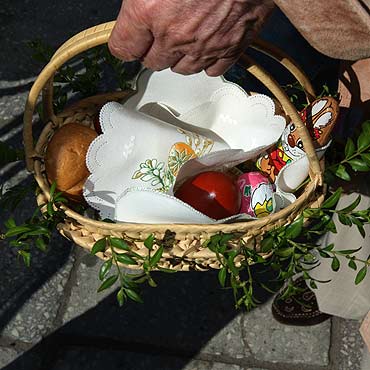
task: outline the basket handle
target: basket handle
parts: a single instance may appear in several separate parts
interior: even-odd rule
[[[35,152],[32,129],[32,119],[40,92],[43,91],[43,97],[46,102],[46,115],[55,123],[57,119],[52,109],[53,89],[53,79],[54,75],[61,66],[75,56],[89,49],[108,42],[109,37],[116,21],[113,21],[90,28],[77,34],[63,44],[55,53],[50,61],[41,72],[34,83],[31,89],[25,106],[23,138],[25,147],[27,169],[32,172],[34,159],[40,155]],[[306,153],[310,162],[310,177],[318,185],[322,185],[322,173],[318,159],[309,134],[307,129],[301,120],[295,108],[284,91],[279,85],[267,72],[248,56],[244,54],[240,59],[239,62],[245,69],[263,83],[281,103],[285,111],[295,123],[299,134],[304,144]],[[296,64],[286,55],[277,49],[264,42],[258,41],[253,47],[272,57],[279,62],[290,71],[306,90],[308,99],[314,95],[314,91],[309,80]]]

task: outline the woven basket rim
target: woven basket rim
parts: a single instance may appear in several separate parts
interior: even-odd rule
[[[315,192],[319,192],[319,185],[312,180],[306,185],[305,189],[295,202],[279,211],[262,218],[258,219],[219,224],[164,224],[117,222],[113,223],[93,219],[80,214],[65,205],[61,205],[61,209],[65,211],[66,215],[83,225],[87,225],[102,229],[113,231],[136,231],[140,228],[154,232],[162,232],[168,229],[176,232],[176,230],[191,229],[191,233],[213,233],[217,231],[222,231],[226,233],[233,232],[237,232],[242,233],[251,229],[255,228],[262,231],[268,224],[278,222],[282,220],[288,223],[290,218],[289,215],[296,213],[296,211],[306,207],[309,199]],[[87,107],[92,104],[99,105],[108,99],[121,99],[133,92],[129,89],[128,91],[112,92],[98,95],[84,99],[68,107],[56,116],[59,118],[67,118],[71,119],[74,115],[79,114]],[[42,172],[42,161],[43,155],[41,152],[46,145],[56,128],[54,123],[51,122],[44,127],[36,145],[36,150],[39,154],[35,161],[35,176],[42,191],[49,197],[50,186],[46,178]]]

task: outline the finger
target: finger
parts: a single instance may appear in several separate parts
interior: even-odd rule
[[[237,61],[238,57],[226,57],[228,58],[223,58],[219,59],[213,64],[204,70],[207,74],[207,75],[211,77],[215,77],[219,76],[223,74]]]
[[[170,67],[178,62],[183,57],[182,53],[177,51],[173,52],[169,52],[169,49],[162,46],[163,43],[158,39],[155,39],[153,43],[147,53],[142,60],[142,64],[147,68],[157,71],[165,69]]]
[[[138,59],[145,55],[150,48],[153,42],[153,36],[149,29],[147,29],[144,25],[137,23],[134,19],[130,19],[126,14],[123,6],[120,13],[120,14],[109,38],[108,46],[111,53],[118,58],[125,61],[130,61]]]
[[[197,58],[193,56],[187,55],[184,56],[184,57],[179,60],[176,64],[171,67],[172,71],[181,74],[186,75],[195,74],[200,72],[216,62],[217,58],[207,59],[203,59]]]

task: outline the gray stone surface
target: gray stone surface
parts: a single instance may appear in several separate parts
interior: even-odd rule
[[[81,315],[88,310],[94,307],[102,300],[110,294],[116,289],[117,284],[109,289],[98,293],[97,290],[101,284],[101,282],[98,277],[100,268],[103,262],[101,260],[78,247],[77,247],[77,261],[78,265],[76,269],[75,276],[73,277],[74,281],[72,283],[70,295],[66,299],[65,307],[62,319],[63,324]]]
[[[18,353],[14,349],[2,347],[0,347],[0,368],[2,368],[6,366],[16,359],[18,357]]]
[[[193,360],[188,363],[183,369],[184,370],[242,370],[240,366],[236,365],[228,364],[217,362],[210,362]]]
[[[338,348],[337,346],[337,352],[339,353],[333,354],[339,357],[335,359],[338,364],[338,370],[361,370],[362,350],[364,347],[364,343],[361,336],[360,331],[359,333],[360,322],[355,320],[346,320],[338,318],[335,318],[339,328],[339,332],[337,334],[337,340],[341,340]]]
[[[154,370],[242,370],[238,365],[187,359],[174,357],[163,354],[159,356],[146,353],[136,353],[121,351],[90,351],[83,349],[72,349],[60,354],[56,363],[50,370],[72,370],[84,368],[91,370],[99,370],[103,368],[111,370],[121,369],[140,370],[145,370],[149,369]]]
[[[36,343],[53,328],[53,324],[60,306],[62,296],[64,292],[64,288],[68,280],[71,268],[72,268],[74,259],[71,255],[63,267],[57,271],[35,291],[31,293],[25,302],[3,328],[0,333],[5,336],[15,340],[19,340],[30,343]]]
[[[31,58],[32,52],[27,46],[27,42],[38,39],[48,43],[55,47],[76,33],[97,24],[109,21],[115,18],[122,0],[112,0],[108,6],[103,6],[97,1],[82,0],[78,2],[67,0],[51,2],[42,0],[36,2],[29,0],[3,0],[0,15],[0,29],[2,50],[7,50],[0,54],[0,65],[2,69],[0,73],[0,80],[14,81],[21,78],[26,79],[36,74],[41,67]]]
[[[70,321],[60,329],[61,333],[74,336],[89,336],[111,338],[126,343],[140,343],[146,346],[153,346],[157,348],[167,348],[173,351],[190,355],[200,352],[224,354],[236,358],[244,357],[247,353],[243,343],[240,328],[239,312],[234,307],[231,292],[220,289],[217,280],[217,272],[212,271],[205,274],[200,272],[191,272],[172,274],[156,273],[154,277],[158,284],[157,288],[142,286],[142,293],[144,301],[143,305],[129,302],[122,308],[118,307],[115,297],[115,292],[102,299],[95,307],[90,307],[91,301],[86,300],[87,306],[82,307],[85,295],[79,296],[78,292],[89,289],[86,285],[76,286],[72,291],[69,307],[78,307],[79,312],[85,313]],[[79,273],[85,273],[86,278],[77,278],[91,286],[91,291],[95,291],[97,268],[93,266],[88,268],[79,268]],[[64,317],[73,317],[72,311]],[[89,268],[92,274],[86,273]]]
[[[276,321],[271,314],[270,302],[254,310],[250,313],[244,315],[244,320],[243,324],[244,330],[244,339],[248,344],[255,358],[261,361],[267,361],[299,364],[300,363],[325,366],[329,363],[328,353],[330,344],[330,321],[311,327],[298,327],[283,325]]]
[[[26,351],[19,349],[15,348],[14,346],[8,347],[9,348],[0,346],[0,369],[9,370],[32,370],[41,369],[42,357],[40,353],[33,352],[29,353],[25,356]]]
[[[242,336],[242,314],[239,314],[223,328],[211,338],[209,342],[200,350],[200,353],[207,353],[212,354],[217,356],[221,356],[226,355],[238,359],[242,359],[251,354],[247,346],[244,342]]]

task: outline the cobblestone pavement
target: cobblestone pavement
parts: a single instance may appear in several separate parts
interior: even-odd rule
[[[275,321],[270,312],[270,300],[264,296],[265,304],[249,313],[235,311],[230,292],[219,289],[215,272],[200,273],[192,272],[165,276],[158,274],[158,288],[144,289],[145,305],[132,303],[120,309],[115,303],[114,289],[97,295],[99,260],[55,234],[50,253],[34,253],[31,268],[27,269],[16,258],[15,252],[2,242],[0,251],[0,368],[20,370],[110,369],[235,370],[360,370],[362,342],[357,330],[360,323],[336,318],[313,327],[303,328],[284,326]],[[114,18],[121,0],[112,0],[110,8],[97,1],[85,0],[77,2],[70,0],[56,1],[4,0],[0,12],[0,140],[20,148],[22,114],[27,93],[40,67],[33,62],[25,42],[39,38],[55,46],[82,29]],[[28,184],[31,180],[21,161],[0,169],[0,185]],[[28,197],[18,209],[14,218],[21,220],[30,215],[35,204],[34,198]],[[9,214],[1,212],[0,221],[4,221]]]

